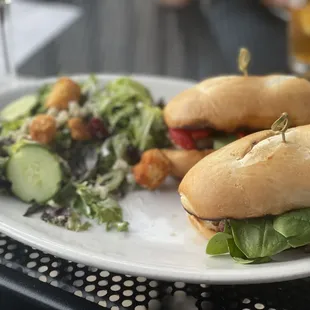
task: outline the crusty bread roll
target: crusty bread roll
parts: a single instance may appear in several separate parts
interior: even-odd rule
[[[290,127],[309,124],[310,122],[310,83],[305,79],[299,78],[292,76],[278,75],[260,76],[226,76],[207,79],[174,97],[167,105],[164,110],[164,116],[166,124],[171,128],[203,128],[207,127],[226,132],[232,132],[239,128],[244,128],[258,130],[269,128],[276,118],[284,111],[290,115]]]
[[[210,149],[208,150],[193,150],[171,149],[161,149],[162,153],[169,159],[171,166],[171,174],[176,177],[181,179],[193,166],[203,158],[209,154],[213,152],[214,151]]]
[[[310,207],[310,125],[288,129],[285,135],[287,143],[283,142],[280,134],[276,134],[272,131],[263,131],[252,134],[234,142],[205,157],[186,174],[179,187],[179,191],[184,208],[194,215],[201,219],[219,220],[225,218],[243,219],[268,215],[278,215],[291,210]]]

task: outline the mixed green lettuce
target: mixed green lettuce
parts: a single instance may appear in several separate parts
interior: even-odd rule
[[[236,262],[244,264],[253,263],[262,263],[270,261],[273,256],[290,248],[295,248],[310,244],[310,208],[307,208],[294,211],[291,211],[279,216],[269,216],[261,218],[257,218],[242,220],[226,220],[224,232],[219,232],[212,237],[207,244],[206,253],[210,255],[219,255],[229,253]]]
[[[162,116],[162,109],[155,105],[154,101],[149,91],[141,84],[127,77],[122,77],[108,84],[96,102],[99,113],[104,120],[108,123],[110,131],[118,133],[125,132],[128,143],[133,145],[138,148],[141,152],[154,147],[165,147],[170,145],[170,141],[167,137],[167,129]]]
[[[25,121],[25,119],[21,118],[23,119],[19,119],[8,122],[3,122],[1,125],[1,137],[6,137],[11,136],[21,128]]]
[[[123,217],[122,210],[117,201],[110,196],[108,194],[116,188],[117,184],[113,183],[113,178],[111,175],[111,181],[104,186],[105,192],[104,196],[98,191],[93,187],[86,183],[80,184],[77,187],[77,191],[78,197],[76,201],[74,206],[76,210],[88,217],[97,220],[99,224],[105,223],[107,230],[112,230],[110,229],[115,228],[119,231],[128,231],[128,222],[123,221]],[[116,176],[116,178],[119,182],[119,176]]]
[[[98,129],[95,125],[97,120],[106,132],[102,139],[93,134],[93,138],[89,141],[76,141],[72,138],[70,130],[66,125],[58,125],[57,132],[54,139],[47,147],[59,162],[62,174],[62,179],[60,188],[56,195],[42,205],[31,204],[24,215],[30,216],[39,212],[43,221],[75,231],[82,231],[88,229],[91,224],[82,218],[94,219],[99,223],[105,225],[107,230],[127,231],[129,223],[123,220],[122,209],[117,199],[136,187],[134,178],[131,172],[131,167],[139,162],[142,152],[151,148],[161,148],[171,145],[167,135],[167,129],[163,119],[162,103],[157,105],[148,89],[140,83],[128,77],[121,77],[103,86],[94,74],[80,84],[81,96],[77,105],[80,115],[90,129],[94,130]],[[52,90],[54,83],[41,86],[36,95],[37,101],[36,105],[24,114],[9,122],[1,121],[0,144],[0,190],[5,189],[10,190],[11,184],[7,182],[5,177],[6,163],[9,157],[25,143],[37,143],[30,140],[28,129],[29,124],[37,114],[47,113],[46,101]],[[58,111],[47,111],[56,118],[57,124]]]

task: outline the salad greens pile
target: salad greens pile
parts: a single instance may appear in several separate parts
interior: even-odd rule
[[[91,225],[89,219],[105,225],[107,230],[127,231],[129,223],[123,220],[123,212],[117,200],[136,186],[131,167],[139,161],[142,152],[153,147],[163,148],[170,145],[162,115],[162,109],[153,99],[148,89],[141,84],[128,77],[123,77],[102,86],[93,74],[87,80],[79,84],[81,94],[78,102],[69,103],[68,109],[59,111],[46,105],[46,102],[53,90],[54,83],[45,85],[38,90],[37,94],[23,97],[5,107],[0,113],[0,190],[31,204],[24,215],[29,216],[39,213],[43,221],[75,231],[87,230]],[[51,143],[43,144],[32,138],[29,127],[37,115],[50,115],[56,120],[57,128],[56,135]],[[72,138],[67,120],[78,116],[90,129],[93,138],[81,142]]]
[[[141,151],[155,147],[165,147],[171,145],[166,133],[166,127],[162,117],[162,111],[160,107],[154,107],[154,103],[149,91],[138,82],[125,78],[121,78],[112,82],[106,86],[104,91],[98,95],[97,107],[102,118],[106,120],[111,131],[121,132],[125,131],[128,140]]]
[[[244,220],[226,220],[225,225],[224,232],[217,232],[209,241],[206,250],[207,254],[212,255],[219,255],[229,253],[236,262],[244,264],[257,263],[262,263],[271,261],[271,257],[287,249],[301,247],[310,244],[310,208],[306,208],[294,211],[291,211],[279,216],[270,216],[262,218],[256,218]]]

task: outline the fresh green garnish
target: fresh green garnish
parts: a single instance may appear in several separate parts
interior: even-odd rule
[[[214,235],[209,241],[206,250],[207,254],[212,255],[217,255],[229,253],[233,259],[239,263],[247,264],[250,263],[263,263],[271,260],[271,257],[287,249],[299,247],[310,244],[310,208],[307,208],[289,212],[282,215],[269,217],[243,220],[226,220],[224,233],[220,232]]]
[[[117,133],[125,133],[128,144],[136,146],[141,152],[154,147],[165,147],[170,145],[170,141],[167,137],[167,129],[163,120],[162,111],[159,107],[154,106],[153,100],[148,90],[141,84],[129,78],[121,78],[107,85],[104,91],[98,99],[96,103],[99,111],[102,118],[106,120],[109,125],[110,129]]]
[[[91,74],[88,79],[87,78],[84,82],[80,83],[81,91],[84,94],[90,93],[93,94],[100,90],[100,87],[99,82],[95,74]]]
[[[6,137],[13,134],[15,132],[21,128],[25,121],[25,119],[18,119],[8,122],[3,122],[1,125],[1,135],[2,137]]]
[[[238,139],[235,135],[225,135],[227,136],[219,137],[215,137],[214,140],[214,144],[213,146],[215,150],[219,149],[233,142]]]
[[[123,132],[116,135],[111,138],[111,145],[116,159],[125,159],[126,149],[130,143],[128,136],[125,132]]]
[[[276,231],[281,234],[287,239],[290,246],[294,248],[309,244],[310,242],[310,208],[303,209],[289,212],[277,217],[274,221],[273,226]]]
[[[44,106],[45,103],[52,89],[52,85],[47,84],[45,85],[44,85],[39,89],[38,94],[38,100],[40,103],[40,104]]]
[[[38,104],[38,99],[36,95],[26,95],[16,100],[5,107],[0,113],[0,118],[2,121],[9,122],[15,121],[26,116],[29,116],[31,112]]]
[[[86,222],[82,223],[81,220],[80,216],[77,213],[73,212],[72,212],[70,216],[69,215],[68,220],[66,224],[66,228],[69,230],[74,231],[84,231],[88,230],[91,226],[92,225],[88,222]]]
[[[152,97],[150,93],[146,87],[145,87],[140,83],[128,77],[122,77],[118,79],[109,83],[105,88],[107,91],[116,96],[123,101],[123,102],[133,98],[135,99],[135,101],[141,102],[147,105],[151,105],[153,101]]]
[[[38,105],[35,109],[32,110],[32,115],[42,114],[46,113],[47,109],[46,105],[45,104],[49,95],[50,95],[53,85],[49,84],[45,84],[47,85],[43,85],[38,91],[37,97]]]
[[[269,257],[279,253],[288,248],[287,239],[286,241],[285,237],[274,230],[273,225],[272,219],[251,219],[247,220],[230,220],[230,224],[232,232],[233,237],[236,245],[247,258],[252,259],[265,257]]]
[[[6,166],[8,159],[8,157],[0,157],[0,177],[4,176],[4,174]]]
[[[163,120],[161,108],[154,107],[144,107],[140,112],[141,114],[133,119],[130,127],[132,131],[134,144],[141,151],[156,147],[165,147],[169,146],[170,142],[167,137],[167,131],[166,126]]]
[[[206,252],[207,254],[214,255],[218,255],[228,253],[228,245],[227,241],[228,239],[232,239],[232,237],[230,234],[222,232],[219,232],[213,236],[214,237],[210,239],[207,245]]]
[[[122,210],[117,201],[108,196],[109,192],[109,187],[104,191],[103,196],[99,191],[85,183],[77,185],[77,193],[79,196],[74,207],[81,212],[86,216],[97,220],[99,224],[106,223],[107,231],[113,227],[117,228],[116,224],[124,228],[124,227],[128,228],[128,223],[123,221]]]
[[[122,169],[115,169],[101,176],[98,176],[96,182],[98,184],[100,184],[100,186],[104,186],[105,189],[110,193],[114,191],[119,188],[122,182],[124,181],[125,177],[125,171]]]
[[[72,138],[70,132],[68,128],[64,128],[62,129],[57,131],[54,143],[56,149],[57,148],[62,150],[65,149],[69,149],[72,145]]]

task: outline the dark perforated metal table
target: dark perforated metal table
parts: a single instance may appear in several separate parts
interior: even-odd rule
[[[112,273],[108,271],[64,260],[22,244],[0,233],[0,263],[4,266],[0,266],[0,288],[4,288],[35,301],[35,303],[47,307],[41,309],[84,309],[91,310],[103,307],[114,310],[123,309],[131,309],[136,310],[149,309],[154,310],[158,309],[219,310],[305,310],[310,308],[310,279],[305,279],[286,282],[260,285],[220,286],[211,286],[203,284],[188,284],[181,282],[172,283],[139,277]],[[83,297],[78,299],[72,296]],[[3,269],[5,265],[8,269]]]

